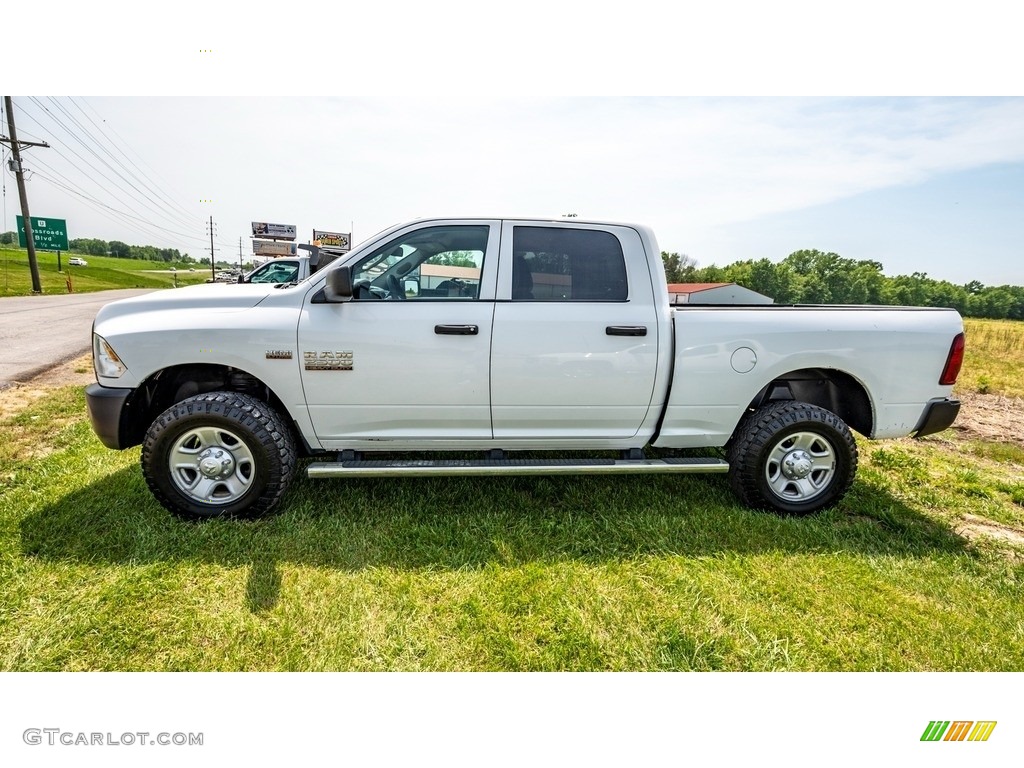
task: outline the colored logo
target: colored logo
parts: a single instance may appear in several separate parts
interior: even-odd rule
[[[988,741],[998,721],[930,721],[920,740],[925,741]]]

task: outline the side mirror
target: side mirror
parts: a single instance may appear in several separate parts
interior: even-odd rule
[[[245,278],[244,274],[240,274],[237,279],[237,283],[241,284],[245,282]]]
[[[329,271],[324,289],[324,297],[327,302],[332,303],[346,302],[351,300],[353,296],[352,274],[350,265],[343,265]]]

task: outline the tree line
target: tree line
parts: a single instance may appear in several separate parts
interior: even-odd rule
[[[662,252],[668,283],[734,283],[773,298],[777,304],[858,304],[945,307],[955,308],[964,316],[1000,319],[1024,319],[1024,286],[986,286],[976,280],[960,285],[927,277],[927,273],[915,272],[909,276],[886,277],[881,262],[850,259],[816,250],[798,250],[777,264],[767,259],[739,261],[724,267],[712,266],[698,268],[695,261],[685,254]]]
[[[816,250],[797,250],[778,263],[766,259],[738,261],[723,267],[712,265],[698,269],[695,260],[685,254],[662,252],[668,283],[734,283],[770,297],[778,304],[855,304],[950,307],[969,317],[1001,319],[1024,319],[1024,286],[986,286],[976,280],[962,285],[931,278],[922,272],[892,277],[884,276],[882,264],[876,261],[850,259]],[[174,249],[140,246],[92,238],[69,240],[70,250],[88,255],[108,255],[113,257],[188,264],[200,262]],[[17,244],[17,232],[0,232],[0,244]],[[472,259],[452,253],[451,264],[474,267]]]
[[[177,249],[130,245],[120,241],[108,241],[92,238],[69,239],[69,250],[86,254],[99,256],[108,255],[115,258],[148,260],[153,261],[191,263],[195,261],[187,254],[181,254]]]
[[[169,263],[198,263],[187,254],[181,254],[177,249],[130,245],[120,241],[109,241],[93,238],[79,238],[69,240],[69,251],[86,255],[103,256],[110,256],[116,258],[145,260]],[[0,234],[0,245],[18,244],[18,236],[16,232],[11,231]]]

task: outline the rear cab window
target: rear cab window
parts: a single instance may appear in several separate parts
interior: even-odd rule
[[[607,231],[535,226],[515,226],[513,232],[512,257],[512,283],[511,300],[516,301],[548,301],[552,302],[595,301],[626,301],[628,297],[627,272],[621,244],[615,235]]]

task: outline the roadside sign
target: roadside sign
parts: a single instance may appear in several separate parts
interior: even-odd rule
[[[296,240],[296,225],[291,225],[277,224],[265,222],[258,222],[252,221],[252,235],[255,237],[263,237],[279,239],[292,240]]]
[[[40,250],[69,251],[66,220],[47,217],[33,217],[31,217],[31,225],[35,247]],[[17,227],[20,247],[27,247],[27,242],[24,225],[24,218],[20,215],[16,215]]]
[[[350,233],[340,233],[317,230],[313,229],[313,244],[322,247],[329,247],[346,251],[351,248],[351,237]]]
[[[253,251],[254,255],[265,256],[287,256],[296,255],[297,248],[295,243],[253,240]]]

